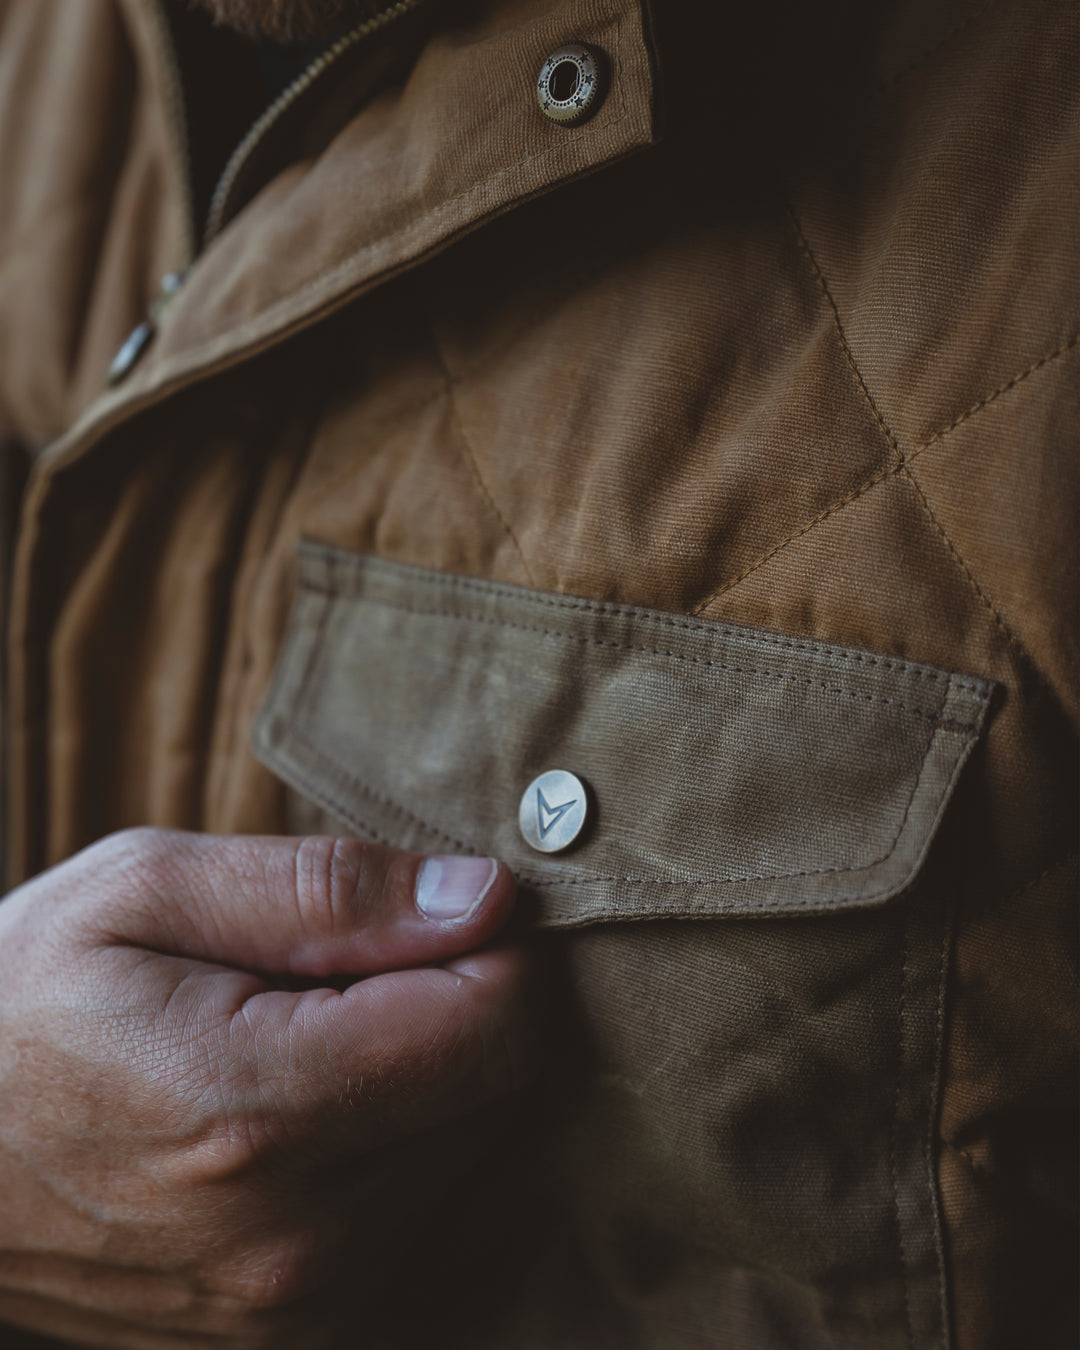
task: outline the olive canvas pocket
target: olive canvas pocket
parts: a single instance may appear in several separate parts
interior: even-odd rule
[[[556,934],[581,1041],[580,1070],[549,1103],[541,1151],[553,1179],[543,1198],[580,1251],[574,1279],[586,1278],[619,1325],[649,1328],[690,1307],[703,1319],[722,1315],[735,1345],[931,1346],[945,1336],[932,1138],[949,904],[937,871],[924,866],[953,788],[982,727],[991,691],[988,682],[885,656],[655,611],[447,575],[305,543],[289,636],[253,736],[258,756],[294,789],[357,835],[411,849],[496,854],[516,869],[526,919]],[[518,807],[541,772],[569,770],[588,787],[587,827],[565,853],[540,853],[522,836]],[[565,1331],[549,1275],[544,1305],[513,1344],[554,1345]]]

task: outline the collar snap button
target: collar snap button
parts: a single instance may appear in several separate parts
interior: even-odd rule
[[[582,123],[599,108],[604,92],[604,58],[599,51],[578,43],[571,43],[552,52],[540,71],[537,83],[538,104],[544,115],[552,121],[564,126],[573,126]]]
[[[113,386],[119,384],[142,357],[155,335],[166,310],[181,288],[189,269],[167,273],[162,277],[158,296],[151,304],[146,318],[129,334],[111,362],[107,375],[107,384]]]
[[[117,352],[108,369],[107,380],[109,386],[115,386],[123,380],[143,356],[156,332],[156,324],[150,319],[146,319],[138,324],[125,340]]]

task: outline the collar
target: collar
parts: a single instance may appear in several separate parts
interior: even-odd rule
[[[431,257],[470,231],[536,197],[648,146],[657,139],[652,55],[641,0],[502,0],[491,6],[440,4],[430,11],[423,40],[404,73],[386,64],[385,49],[373,48],[366,66],[348,67],[359,108],[314,151],[309,150],[272,176],[206,248],[162,318],[156,340],[122,385],[102,396],[46,454],[53,464],[78,457],[118,422],[205,375],[222,371],[302,330],[383,282]],[[568,42],[582,42],[602,52],[610,69],[606,97],[591,121],[569,127],[546,120],[536,104],[536,79],[548,55]]]

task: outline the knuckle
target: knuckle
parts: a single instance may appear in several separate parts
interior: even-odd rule
[[[373,874],[374,848],[359,841],[343,838],[308,836],[297,842],[295,860],[296,897],[302,925],[318,932],[331,934],[354,925],[359,910],[376,880]]]
[[[288,1132],[283,1124],[256,1108],[253,1102],[259,1091],[259,1073],[254,1065],[234,1065],[228,1074],[209,1086],[198,1103],[201,1113],[200,1127],[193,1131],[194,1141],[185,1153],[184,1172],[186,1183],[198,1191],[245,1184],[281,1170],[291,1142]]]
[[[78,883],[71,889],[79,894],[78,915],[89,924],[97,923],[103,915],[114,915],[118,896],[122,896],[129,905],[154,904],[169,892],[175,883],[182,832],[151,827],[132,827],[104,836],[79,855],[80,862],[70,861],[79,868],[73,877]]]
[[[148,826],[128,828],[106,836],[94,846],[99,861],[120,870],[137,876],[143,885],[159,888],[174,867],[179,832]]]
[[[321,1243],[304,1234],[293,1234],[254,1246],[220,1273],[217,1282],[218,1290],[241,1311],[254,1313],[281,1310],[297,1302],[318,1287],[325,1279],[326,1254]]]

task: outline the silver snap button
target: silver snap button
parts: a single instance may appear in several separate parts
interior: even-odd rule
[[[166,310],[180,290],[186,277],[188,268],[180,271],[167,273],[162,277],[158,297],[150,304],[147,318],[137,325],[119,349],[110,365],[107,375],[107,381],[110,387],[120,383],[141,358],[155,335]]]
[[[564,850],[577,839],[585,825],[588,809],[586,790],[581,780],[568,771],[552,770],[542,774],[531,783],[523,795],[519,807],[519,824],[523,837],[531,847],[541,852],[552,853]]]
[[[599,53],[581,44],[571,43],[558,49],[550,55],[541,70],[537,81],[537,96],[541,111],[552,121],[568,126],[582,122],[596,111],[601,101],[602,91],[602,59]]]
[[[126,339],[117,352],[108,369],[107,380],[110,387],[120,383],[141,358],[148,347],[156,331],[156,325],[152,320],[148,319],[139,323]]]
[[[150,306],[149,313],[152,321],[159,322],[167,309],[181,289],[186,278],[189,269],[185,268],[181,270],[167,273],[161,278],[159,294]]]

